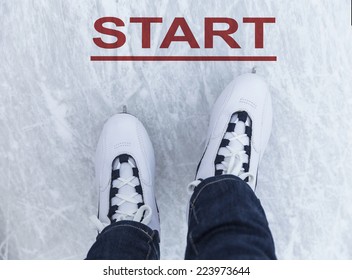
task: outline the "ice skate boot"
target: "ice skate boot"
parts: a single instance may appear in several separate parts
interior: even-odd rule
[[[113,116],[106,122],[101,133],[97,147],[95,164],[96,182],[99,187],[99,213],[96,222],[100,232],[109,224],[126,220],[140,222],[148,226],[153,230],[160,232],[159,215],[155,199],[154,190],[155,156],[151,141],[143,125],[137,118],[129,114],[121,113]]]
[[[191,183],[189,187],[192,190],[202,180],[214,176],[218,176],[226,174],[232,174],[244,180],[254,191],[257,180],[257,174],[258,166],[269,139],[271,131],[272,119],[272,109],[270,93],[267,84],[255,73],[241,75],[231,82],[218,98],[213,108],[208,130],[205,150],[202,158],[198,166],[196,176],[196,181]]]

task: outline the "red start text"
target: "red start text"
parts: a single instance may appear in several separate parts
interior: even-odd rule
[[[208,17],[204,19],[204,48],[209,49],[213,48],[214,44],[214,37],[220,37],[230,48],[237,49],[241,48],[232,35],[239,31],[238,21],[232,18],[220,17]],[[117,38],[112,42],[106,42],[100,37],[93,38],[94,43],[99,47],[105,49],[116,49],[125,45],[127,35],[118,28],[124,27],[125,23],[122,19],[115,17],[102,17],[95,21],[94,27],[96,31],[104,35],[108,35]],[[201,48],[185,18],[181,17],[176,17],[168,28],[168,30],[160,45],[160,49],[167,49],[174,42],[183,42],[189,44],[190,48],[195,49]],[[151,31],[152,25],[159,25],[163,23],[163,18],[159,17],[131,17],[129,22],[140,26],[142,35],[141,47],[147,49],[151,47],[151,43],[153,39],[151,35]],[[264,49],[264,30],[265,25],[275,23],[275,17],[244,17],[241,21],[245,24],[251,24],[254,29],[254,40],[256,49]],[[219,24],[226,24],[226,28],[218,30],[214,25]],[[103,25],[107,23],[113,24],[116,28],[109,28]],[[175,35],[180,34],[179,29],[182,35]]]

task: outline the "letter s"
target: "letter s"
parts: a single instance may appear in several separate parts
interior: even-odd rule
[[[126,40],[126,38],[125,34],[120,31],[117,30],[104,27],[103,24],[109,22],[114,23],[117,27],[120,26],[124,26],[124,22],[120,19],[115,17],[102,17],[104,18],[100,18],[95,22],[94,27],[98,32],[105,35],[109,35],[117,38],[116,42],[112,43],[107,43],[103,41],[100,37],[96,38],[93,38],[94,43],[99,47],[101,48],[108,49],[112,49],[121,47],[125,44]]]

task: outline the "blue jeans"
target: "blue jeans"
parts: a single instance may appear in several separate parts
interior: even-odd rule
[[[268,224],[263,208],[252,190],[243,180],[231,175],[224,175],[209,178],[201,182],[195,189],[190,201],[187,241],[185,259],[226,259],[230,260],[241,259],[276,259],[273,239]],[[130,221],[121,221],[108,226],[98,236],[96,241],[88,253],[87,259],[160,259],[159,241],[160,242],[158,231],[154,231],[144,224]]]

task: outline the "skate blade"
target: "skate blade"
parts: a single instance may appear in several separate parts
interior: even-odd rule
[[[129,113],[127,111],[127,106],[125,105],[123,105],[122,109],[122,113],[125,114]]]
[[[119,114],[126,114],[136,117],[134,114],[128,112],[127,107],[127,105],[123,105],[122,108],[122,112]]]

